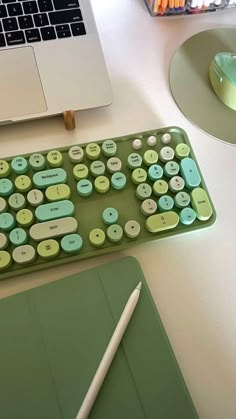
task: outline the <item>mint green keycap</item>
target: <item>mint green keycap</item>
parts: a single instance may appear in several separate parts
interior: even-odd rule
[[[12,214],[6,212],[1,214],[0,215],[0,229],[4,230],[2,231],[7,231],[11,230],[14,226],[15,224],[15,220]]]
[[[114,225],[110,225],[107,230],[107,235],[108,239],[112,242],[118,242],[122,239],[123,235],[123,230],[121,226],[117,224],[112,224]]]
[[[166,230],[172,229],[176,227],[178,225],[179,221],[179,216],[175,212],[171,211],[163,213],[152,215],[146,221],[145,226],[148,231],[152,233],[157,233]]]
[[[27,160],[23,157],[19,156],[14,158],[11,163],[12,170],[17,174],[23,174],[27,172],[28,170],[28,164]]]
[[[172,197],[168,195],[162,195],[158,201],[158,207],[160,211],[168,211],[172,209],[174,205],[174,201]]]
[[[67,178],[67,175],[64,169],[60,168],[53,168],[55,169],[43,170],[45,171],[40,171],[34,174],[33,179],[33,181],[36,187],[40,189],[45,189],[49,186],[57,184],[65,183]]]
[[[180,170],[181,174],[185,181],[186,187],[190,189],[192,189],[198,186],[201,182],[201,178],[197,167],[193,159],[187,157],[183,159],[182,158],[180,165]]]
[[[133,169],[141,167],[142,163],[142,157],[137,153],[131,153],[128,157],[128,159],[127,164],[130,169]]]
[[[59,201],[41,205],[36,208],[35,212],[36,218],[40,221],[47,221],[61,218],[66,217],[73,215],[74,211],[74,205],[71,201],[67,200],[61,200],[63,201]]]
[[[24,208],[26,201],[25,196],[19,193],[13,193],[9,198],[8,202],[10,207],[14,210],[18,210]]]
[[[180,191],[182,192],[178,192],[175,196],[174,199],[176,207],[181,208],[187,207],[190,203],[190,198],[189,194],[183,191]]]
[[[117,147],[116,143],[112,140],[105,140],[102,144],[102,151],[105,156],[110,157],[114,156],[115,155],[117,151]]]
[[[148,178],[153,181],[155,181],[162,178],[163,174],[163,170],[161,166],[160,165],[154,164],[155,165],[151,165],[148,170]]]
[[[11,180],[6,178],[7,179],[3,178],[4,179],[0,179],[0,196],[9,196],[13,192],[14,188],[13,184]]]
[[[183,208],[180,213],[180,222],[185,225],[190,225],[195,221],[196,217],[196,213],[192,208],[188,207],[184,208]]]
[[[90,166],[90,170],[92,175],[95,177],[103,175],[105,172],[105,164],[101,161],[93,161]]]
[[[177,162],[173,161],[170,161],[166,163],[164,167],[164,171],[165,175],[169,177],[176,176],[178,174],[179,170],[179,164]]]
[[[10,233],[9,237],[10,241],[13,245],[18,246],[25,244],[27,240],[27,233],[21,228],[14,228]]]
[[[63,250],[67,253],[72,253],[79,252],[81,249],[83,245],[83,241],[80,235],[78,234],[71,234],[63,237],[61,241],[61,246]]]
[[[175,155],[180,159],[187,157],[188,157],[188,156],[190,152],[190,148],[187,144],[183,143],[179,143],[181,144],[178,144],[175,150]]]
[[[194,210],[195,210],[198,219],[204,221],[208,220],[211,216],[213,212],[209,199],[206,192],[201,188],[195,188],[191,193],[191,202]]]
[[[113,174],[111,178],[111,184],[114,189],[119,190],[123,189],[126,185],[126,181],[127,181],[125,174],[121,172],[117,172]]]
[[[45,158],[42,154],[38,153],[35,153],[31,155],[29,159],[29,163],[32,169],[36,171],[41,170],[43,170],[45,166]]]
[[[117,222],[118,218],[118,211],[114,208],[110,207],[112,208],[106,208],[103,212],[102,216],[103,220],[104,223],[109,225],[114,224]]]
[[[145,183],[139,184],[136,190],[136,195],[140,200],[144,200],[150,197],[152,193],[152,188],[149,184]]]
[[[86,179],[81,179],[77,184],[77,191],[79,195],[83,197],[87,197],[91,195],[93,191],[93,186],[90,180]]]

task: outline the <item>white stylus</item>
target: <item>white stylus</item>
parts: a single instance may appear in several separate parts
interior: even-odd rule
[[[93,379],[88,390],[78,413],[75,419],[87,419],[87,418],[94,403],[98,393],[107,373],[111,363],[130,320],[139,298],[142,283],[140,282],[131,294],[122,313],[112,336],[106,350],[100,363]]]

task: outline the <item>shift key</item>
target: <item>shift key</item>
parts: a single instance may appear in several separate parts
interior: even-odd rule
[[[48,13],[51,25],[61,24],[70,23],[81,21],[82,21],[82,15],[80,9],[74,9],[70,10],[65,10],[56,12],[52,12]]]

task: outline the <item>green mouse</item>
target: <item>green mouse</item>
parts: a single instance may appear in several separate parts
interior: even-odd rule
[[[209,70],[209,75],[210,81],[214,91],[219,98],[225,105],[234,110],[236,110],[236,53],[225,52],[221,52],[216,54],[213,60],[210,65]]]

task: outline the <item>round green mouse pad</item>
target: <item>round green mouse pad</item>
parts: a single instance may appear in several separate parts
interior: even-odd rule
[[[169,76],[170,86],[173,96],[179,108],[188,119],[202,130],[214,137],[228,143],[236,145],[236,111],[226,106],[218,97],[215,93],[211,85],[208,72],[211,63],[217,53],[226,52],[236,53],[236,28],[224,28],[204,31],[193,36],[183,43],[176,52],[172,60]]]

